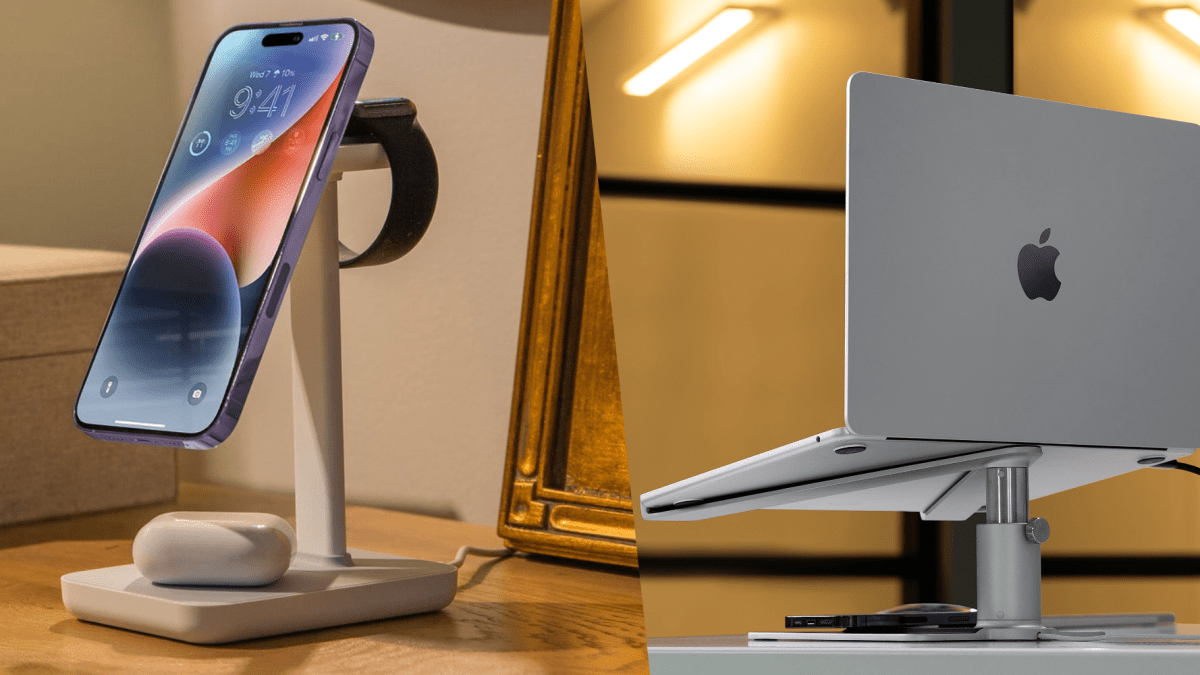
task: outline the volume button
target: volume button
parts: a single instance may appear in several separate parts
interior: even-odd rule
[[[340,148],[343,133],[339,133],[329,139],[329,145],[321,167],[318,172],[318,180],[323,182],[328,176]],[[333,122],[338,126],[344,129],[347,122],[344,116],[338,119]]]
[[[331,166],[336,155],[336,149],[332,152],[327,152],[317,173],[317,181],[324,182],[328,176]]]
[[[341,130],[330,136],[324,158],[321,165],[318,170],[317,177],[319,181],[324,182],[328,176],[340,147],[342,138],[349,116],[353,112],[352,111],[340,113],[332,119],[332,128]]]
[[[278,276],[267,306],[265,314],[269,318],[273,318],[286,286],[290,272],[290,265],[287,263],[283,263]]]

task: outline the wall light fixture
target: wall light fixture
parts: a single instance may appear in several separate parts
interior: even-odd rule
[[[1164,10],[1162,16],[1163,20],[1169,25],[1194,42],[1200,45],[1200,14],[1195,9],[1188,7],[1175,7]]]
[[[623,90],[626,94],[634,96],[649,96],[705,55],[752,23],[755,17],[755,10],[741,7],[726,7],[698,29],[624,83]]]

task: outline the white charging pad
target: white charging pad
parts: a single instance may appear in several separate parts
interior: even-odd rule
[[[133,564],[65,574],[61,579],[62,597],[67,609],[80,619],[197,644],[215,644],[440,610],[452,601],[457,587],[457,568],[444,563],[411,559],[351,549],[352,567],[305,561],[299,555],[284,576],[273,584],[254,588],[161,586],[149,582]]]

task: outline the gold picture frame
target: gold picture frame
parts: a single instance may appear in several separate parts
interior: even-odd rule
[[[511,418],[498,532],[509,546],[522,551],[635,567],[637,561],[615,346],[588,95],[583,56],[581,20],[576,0],[553,0],[550,28],[550,43]]]

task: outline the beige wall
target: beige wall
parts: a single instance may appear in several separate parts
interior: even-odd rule
[[[48,0],[36,2],[5,2],[0,5],[0,87],[5,102],[0,107],[0,129],[4,130],[3,160],[0,164],[0,243],[131,251],[179,122],[172,95],[174,74],[169,3],[132,0]]]
[[[199,0],[4,2],[0,82],[7,99],[0,112],[6,143],[0,194],[5,211],[0,242],[131,250],[183,111],[212,42],[226,27],[241,22],[353,16],[372,28],[377,40],[376,53],[359,98],[403,96],[413,99],[439,158],[441,188],[436,216],[424,241],[398,264],[346,272],[342,278],[347,485],[350,500],[441,514],[487,524],[496,522],[506,445],[548,38],[549,0],[472,1],[446,5],[428,0],[361,1],[267,0],[252,3]],[[286,302],[238,429],[225,444],[207,453],[181,452],[183,478],[286,491],[292,488],[290,361],[290,317]],[[345,241],[360,248],[370,241],[386,210],[390,184],[386,170],[347,177],[340,192]]]
[[[437,213],[426,237],[410,255],[391,265],[344,272],[342,295],[347,496],[351,500],[446,515],[488,524],[496,522],[507,436],[547,46],[549,1],[508,3],[545,7],[541,32],[503,32],[449,23],[362,1],[269,0],[252,3],[179,1],[173,4],[180,86],[176,95],[185,101],[213,38],[227,26],[240,22],[351,15],[366,24],[376,35],[376,51],[359,98],[405,96],[416,102],[422,124],[437,151],[441,183]],[[233,436],[218,449],[184,458],[184,477],[279,490],[291,490],[290,312],[283,311],[275,329],[245,411]],[[390,186],[385,170],[343,179],[340,214],[351,246],[368,243],[384,214]]]

